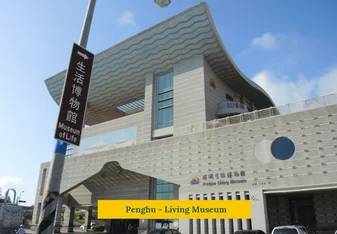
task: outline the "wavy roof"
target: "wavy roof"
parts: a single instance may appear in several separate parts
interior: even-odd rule
[[[244,76],[239,70],[230,57],[222,42],[216,29],[212,18],[206,3],[201,3],[118,44],[100,53],[96,54],[92,73],[86,118],[86,124],[92,125],[120,117],[123,115],[120,111],[116,110],[118,106],[144,98],[145,88],[145,74],[162,72],[180,62],[201,54],[203,54],[210,65],[218,76],[237,92],[242,94],[255,103],[258,109],[274,106],[273,102],[266,92],[254,82]],[[62,71],[45,81],[50,94],[58,105],[59,104],[62,92],[66,71]]]

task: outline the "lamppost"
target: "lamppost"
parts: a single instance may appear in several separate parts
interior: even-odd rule
[[[44,194],[39,220],[39,224],[37,228],[37,234],[52,234],[55,220],[56,211],[57,203],[59,199],[60,186],[67,146],[67,143],[57,140],[53,157],[49,167],[49,171],[47,179],[47,185]],[[91,25],[94,11],[96,3],[96,0],[89,0],[89,2],[79,41],[79,46],[85,49],[87,45]],[[156,4],[162,7],[168,6],[172,2],[169,0],[153,0]]]

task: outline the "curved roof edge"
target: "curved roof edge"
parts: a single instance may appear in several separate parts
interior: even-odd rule
[[[210,21],[211,26],[214,33],[219,43],[230,62],[233,66],[235,69],[243,79],[245,81],[253,88],[263,93],[270,101],[273,107],[275,104],[271,98],[265,90],[253,81],[244,75],[241,71],[237,66],[224,45],[224,44],[219,34],[214,22],[213,18],[211,14],[208,6],[206,2],[202,2],[201,4],[205,5],[206,13]]]
[[[255,103],[258,109],[268,108],[275,105],[265,90],[244,75],[238,68],[229,54],[223,43],[217,30],[209,9],[206,2],[202,2],[139,33],[123,41],[96,54],[95,57],[88,101],[88,110],[86,114],[89,125],[95,124],[115,118],[121,117],[119,113],[115,110],[119,105],[128,103],[144,97],[144,91],[145,81],[142,77],[147,73],[154,73],[158,72],[165,67],[171,67],[178,62],[183,61],[199,54],[203,54],[217,75],[221,79],[239,93],[244,95],[251,101]],[[66,70],[64,70],[45,80],[45,83],[50,94],[56,103],[59,104],[62,94]],[[122,89],[125,95],[122,97],[118,94]],[[160,52],[163,52],[162,57],[157,57]],[[104,114],[109,113],[109,118]]]

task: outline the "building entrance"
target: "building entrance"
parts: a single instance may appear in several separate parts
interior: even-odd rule
[[[137,234],[138,232],[139,223],[139,219],[112,219],[111,221],[110,232],[108,233],[113,234]],[[131,230],[128,228],[131,223]]]
[[[316,221],[314,204],[313,200],[313,196],[305,196],[303,197],[291,197],[289,198],[291,218],[291,223],[294,224],[298,224],[302,225],[307,226],[312,230],[316,230]]]
[[[337,189],[333,190],[329,190],[313,191],[272,194],[266,194],[269,229],[270,233],[274,227],[286,225],[301,225],[306,226],[317,234],[334,234],[337,229]]]

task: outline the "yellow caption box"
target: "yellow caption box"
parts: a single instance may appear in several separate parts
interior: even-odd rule
[[[186,219],[201,218],[208,219],[212,218],[231,219],[251,219],[251,200],[174,200],[98,200],[98,219],[126,219],[124,218],[132,219]]]

